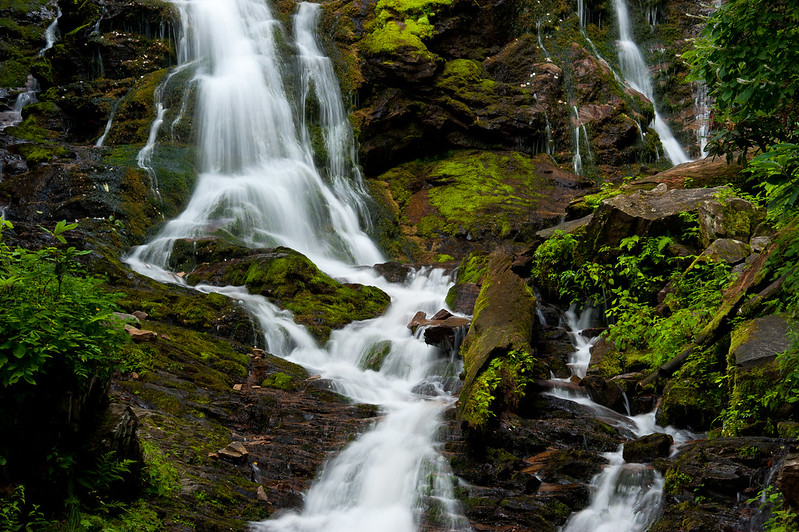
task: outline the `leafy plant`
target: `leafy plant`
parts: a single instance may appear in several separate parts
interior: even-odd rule
[[[784,504],[784,499],[782,493],[770,486],[758,492],[757,497],[747,500],[749,504],[759,504],[760,509],[769,512],[769,518],[765,523],[763,528],[764,532],[797,532],[799,529],[799,520],[797,514]]]
[[[25,489],[23,485],[18,485],[10,496],[0,499],[0,530],[10,532],[34,532],[43,528],[47,523],[43,515],[39,510],[39,505],[26,505]]]
[[[93,376],[108,377],[116,366],[116,352],[125,340],[124,332],[108,325],[114,321],[112,314],[117,296],[101,289],[102,279],[83,275],[79,264],[75,259],[84,253],[71,246],[63,247],[48,246],[38,250],[11,248],[2,242],[0,231],[0,300],[4,313],[0,328],[0,385],[7,388],[21,381],[34,385],[38,376],[56,367],[65,369],[67,378],[74,378],[79,382],[87,382]],[[62,221],[57,224],[53,231],[47,231],[58,243],[67,244],[63,233],[77,226]],[[11,227],[10,222],[3,221],[3,227]]]

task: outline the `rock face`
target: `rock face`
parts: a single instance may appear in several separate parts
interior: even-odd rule
[[[675,530],[738,530],[748,525],[761,502],[751,504],[746,501],[754,497],[768,482],[769,464],[773,461],[781,461],[785,453],[783,440],[764,438],[720,438],[689,443],[671,460],[666,472],[665,503],[662,515],[649,530],[660,532]]]

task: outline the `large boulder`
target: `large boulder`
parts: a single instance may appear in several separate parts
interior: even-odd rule
[[[325,342],[333,329],[338,329],[353,321],[373,318],[383,313],[390,303],[389,296],[376,287],[353,284],[342,284],[323,273],[308,259],[297,251],[281,248],[254,250],[245,256],[221,262],[202,264],[187,276],[187,281],[191,284],[203,282],[218,286],[246,286],[251,293],[261,294],[282,307],[292,311],[296,322],[306,325],[311,333],[321,342]]]
[[[615,247],[625,238],[635,234],[641,237],[669,234],[681,234],[690,222],[686,222],[682,213],[696,213],[705,202],[714,200],[714,195],[719,192],[719,188],[703,189],[689,189],[669,190],[665,184],[661,184],[650,191],[638,191],[631,194],[622,194],[603,200],[586,229],[589,241],[595,251],[605,246]]]
[[[476,305],[472,323],[461,348],[465,370],[465,383],[459,399],[458,416],[472,428],[484,428],[488,420],[496,414],[496,410],[511,406],[508,402],[518,401],[517,386],[522,384],[522,373],[533,373],[533,350],[530,340],[535,318],[536,299],[531,290],[520,277],[513,273],[511,257],[496,250],[491,256]],[[509,386],[513,389],[504,401],[494,401],[504,386]],[[504,371],[500,383],[495,380],[498,366],[500,374]],[[494,366],[491,376],[486,372],[490,365]]]

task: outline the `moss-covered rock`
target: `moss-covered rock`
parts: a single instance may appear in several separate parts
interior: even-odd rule
[[[494,252],[486,272],[469,331],[461,347],[465,371],[465,382],[459,398],[458,417],[473,429],[484,430],[490,419],[506,408],[514,409],[524,391],[525,385],[532,378],[538,376],[530,337],[535,317],[535,297],[524,281],[511,271],[511,259],[500,252]]]
[[[226,262],[201,265],[187,277],[188,282],[195,283],[202,281],[221,286],[229,285],[246,286],[251,293],[261,294],[292,312],[297,322],[306,325],[314,336],[322,342],[326,341],[332,329],[340,328],[353,321],[372,318],[383,313],[390,302],[390,297],[375,287],[340,283],[321,272],[313,263],[301,254],[287,248],[277,248],[270,250],[258,250],[243,258],[230,260]]]
[[[579,179],[556,168],[544,157],[533,158],[515,152],[483,152],[467,151],[453,153],[439,161],[407,163],[384,174],[378,179],[386,182],[399,210],[404,233],[432,258],[441,252],[460,258],[470,248],[485,249],[489,243],[530,240],[536,230],[556,222],[555,212],[561,212],[567,202],[577,191]]]

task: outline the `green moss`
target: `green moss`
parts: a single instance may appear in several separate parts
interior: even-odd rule
[[[42,144],[22,144],[18,145],[18,151],[25,159],[28,164],[35,165],[50,161],[56,158],[65,157],[70,153],[68,149],[62,146],[51,143],[44,143]]]
[[[244,285],[253,293],[262,294],[291,311],[297,322],[306,325],[314,336],[321,341],[326,341],[332,329],[340,328],[353,321],[372,318],[383,313],[390,302],[389,296],[376,287],[356,285],[344,285],[323,273],[308,259],[298,252],[285,248],[276,248],[268,253],[228,262],[222,275],[224,282],[235,285]],[[190,283],[202,281],[202,273],[196,272],[188,277]]]
[[[666,472],[665,479],[665,484],[664,488],[666,492],[675,495],[679,495],[685,487],[691,484],[693,480],[690,476],[678,470],[678,467],[672,467]]]
[[[468,232],[487,229],[497,236],[504,236],[510,226],[536,205],[538,201],[552,186],[537,176],[535,164],[531,158],[519,153],[467,152],[458,152],[445,159],[431,164],[427,172],[428,180],[436,185],[428,191],[429,203],[439,211],[446,223],[443,229],[451,234]]]
[[[277,389],[285,391],[294,391],[297,387],[296,379],[290,375],[281,372],[277,372],[270,375],[262,381],[261,386],[263,387]]]
[[[404,23],[395,21],[389,21],[374,31],[362,41],[362,45],[370,54],[391,54],[399,52],[416,54],[426,58],[432,58],[435,56],[428,51],[421,39],[418,31],[419,27],[410,27]],[[417,30],[415,33],[413,29]]]

